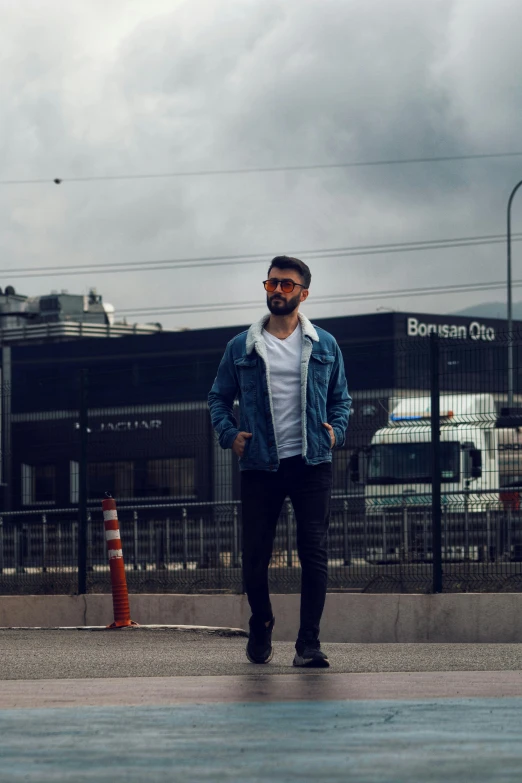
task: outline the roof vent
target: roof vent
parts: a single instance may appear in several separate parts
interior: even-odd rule
[[[10,296],[15,295],[15,290],[13,286],[9,285],[10,286],[6,286],[5,290],[5,294],[6,296]]]

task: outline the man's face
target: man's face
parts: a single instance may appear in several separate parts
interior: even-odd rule
[[[268,277],[273,280],[291,280],[297,284],[293,291],[289,294],[284,293],[279,285],[274,293],[267,293],[267,305],[270,312],[275,315],[283,316],[288,315],[298,308],[301,303],[308,297],[308,290],[302,288],[303,280],[298,271],[293,269],[280,269],[275,267],[270,269]]]

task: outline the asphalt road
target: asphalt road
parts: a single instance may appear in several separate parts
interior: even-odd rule
[[[518,783],[522,778],[522,645],[324,644],[332,664],[329,670],[297,670],[292,667],[293,644],[276,642],[273,663],[256,667],[245,660],[245,638],[176,631],[133,629],[121,631],[0,630],[0,783],[142,783],[203,782],[258,783],[346,783]]]
[[[245,657],[246,638],[224,638],[207,633],[131,629],[122,631],[0,630],[0,680],[15,680],[195,676],[296,674],[292,664],[294,648],[292,643],[276,642],[274,660],[267,666],[252,666]],[[522,671],[522,644],[324,644],[323,648],[329,656],[332,667],[325,673],[380,672],[505,671]]]

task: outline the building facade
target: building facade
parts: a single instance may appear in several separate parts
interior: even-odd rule
[[[63,340],[25,339],[4,342],[2,349],[2,504],[3,510],[65,508],[78,504],[81,451],[80,421],[83,407],[88,423],[87,445],[88,501],[96,504],[107,490],[119,499],[135,503],[186,502],[224,502],[238,496],[237,464],[232,452],[221,452],[213,436],[205,401],[227,342],[245,327],[226,327],[177,332],[155,330],[144,334],[124,334],[116,339],[69,336]],[[344,357],[349,388],[355,402],[345,448],[334,452],[335,491],[339,493],[361,492],[350,479],[349,460],[351,452],[368,444],[374,432],[386,423],[390,398],[413,393],[430,393],[430,334],[438,334],[441,348],[440,382],[443,390],[493,393],[500,409],[505,404],[507,363],[506,321],[409,313],[386,312],[369,315],[317,319],[313,322],[335,335]],[[518,338],[515,347],[515,395],[521,390]]]

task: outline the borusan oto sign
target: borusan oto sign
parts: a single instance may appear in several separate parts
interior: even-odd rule
[[[461,324],[441,323],[437,324],[433,323],[424,323],[413,317],[407,318],[407,335],[411,337],[427,337],[432,333],[436,333],[442,338],[467,339],[489,341],[494,341],[496,337],[494,328],[481,323],[477,321],[473,321],[466,325]]]

